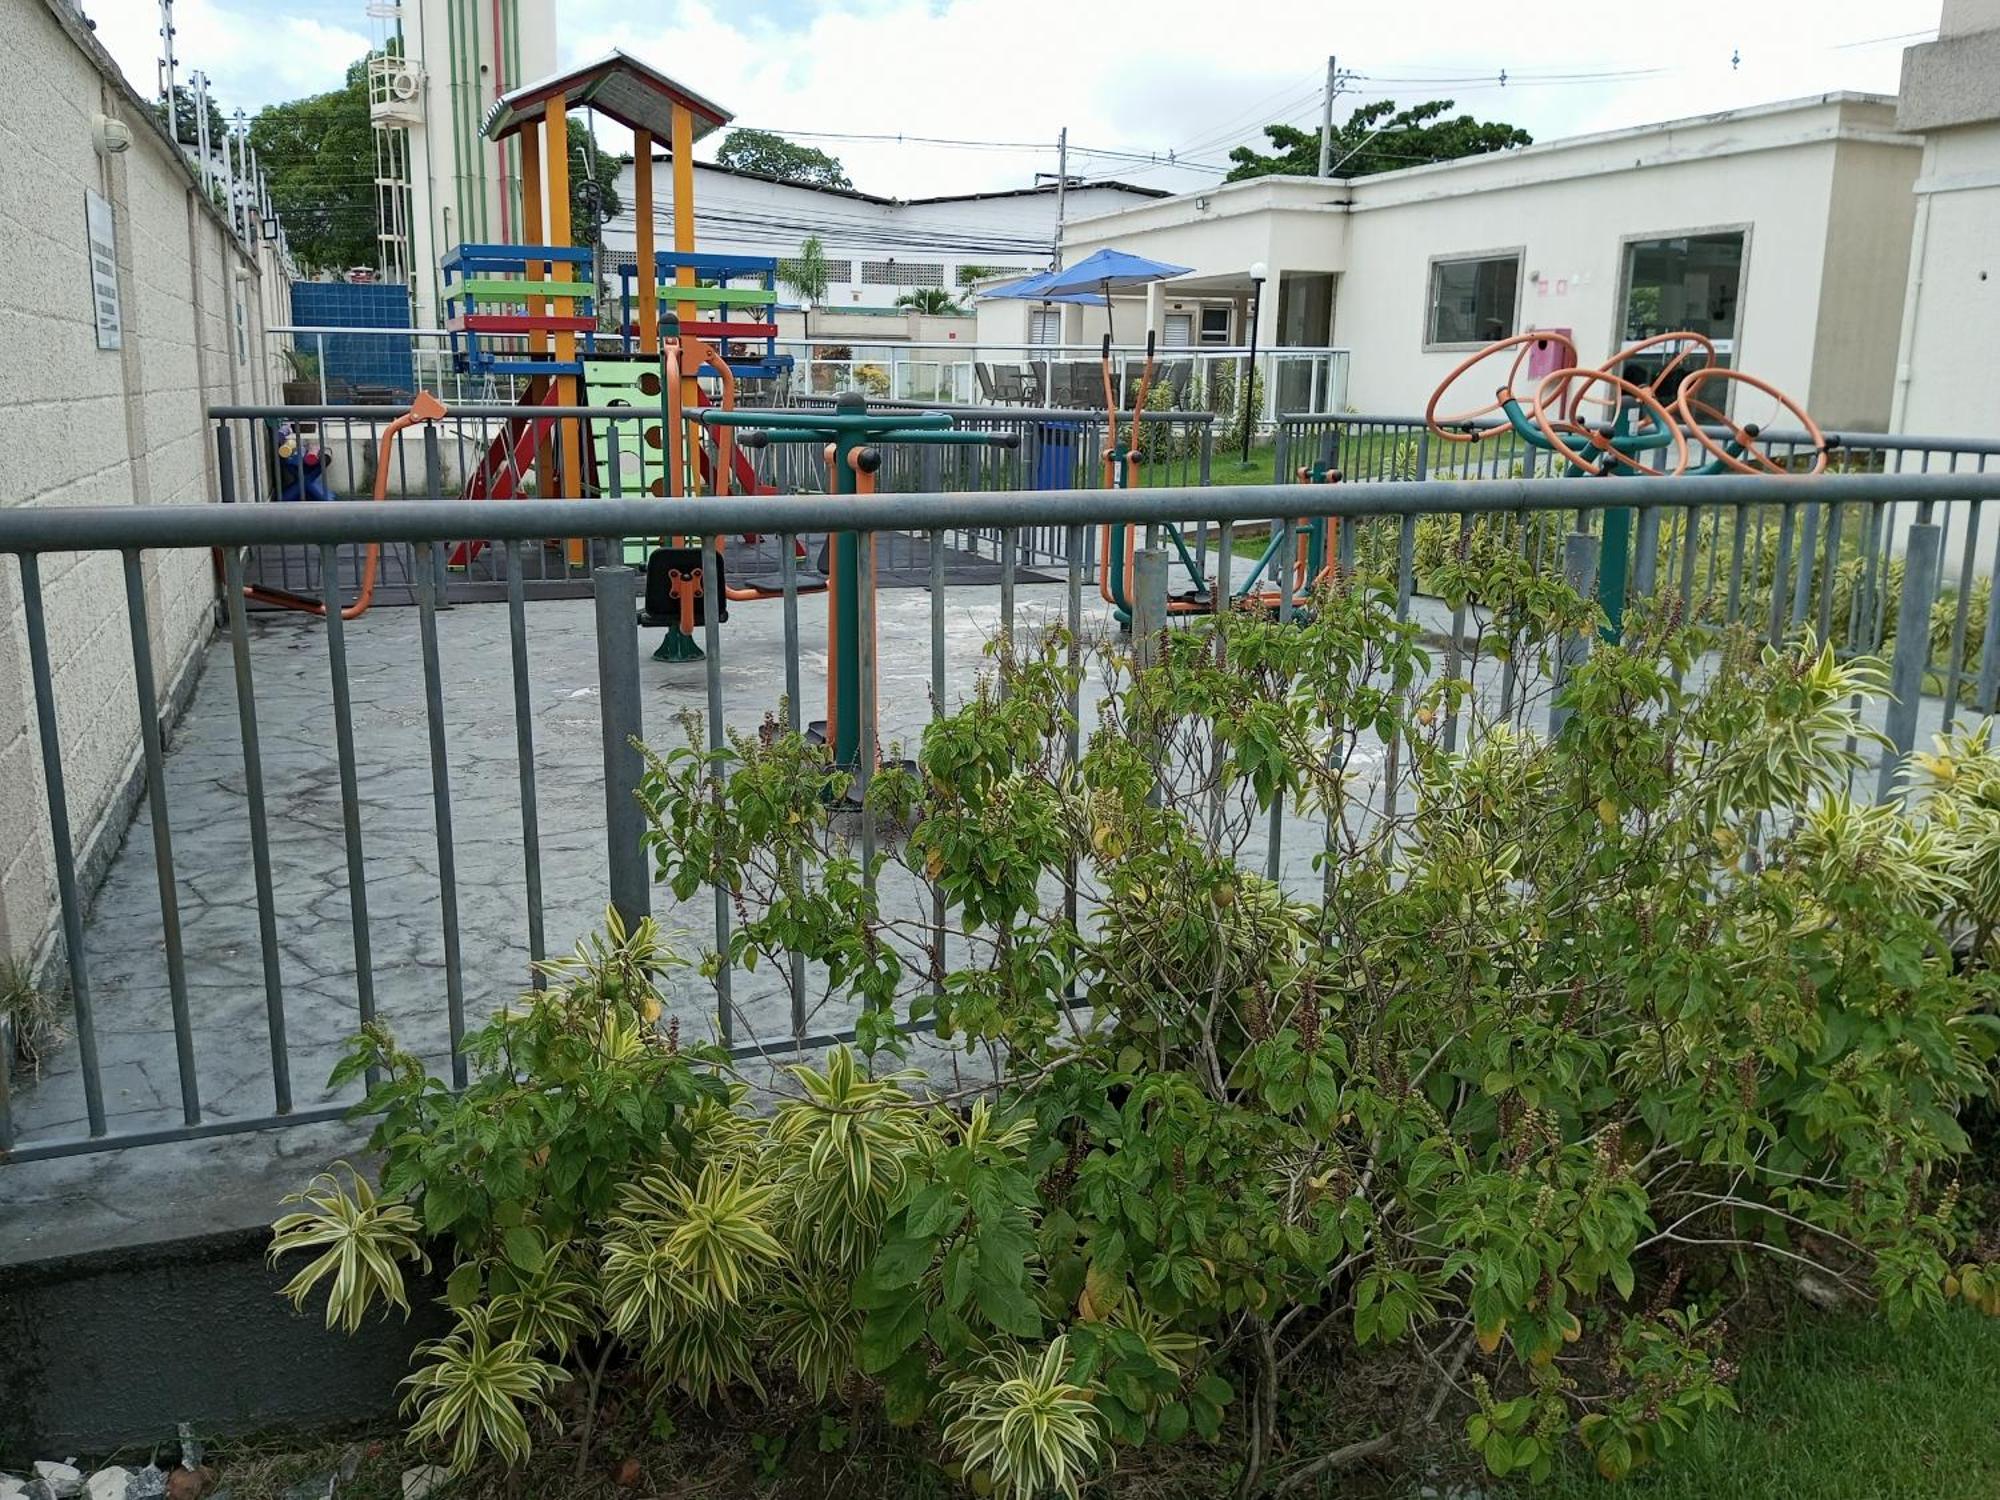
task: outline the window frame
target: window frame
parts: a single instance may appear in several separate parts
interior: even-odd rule
[[[1635,245],[1673,239],[1689,239],[1735,234],[1741,238],[1737,291],[1729,364],[1742,369],[1741,353],[1745,323],[1745,305],[1750,291],[1749,270],[1753,249],[1754,227],[1751,222],[1743,221],[1621,235],[1617,241],[1618,269],[1614,301],[1611,310],[1612,347],[1606,353],[1607,359],[1627,346],[1624,335],[1631,288],[1632,249]]]
[[[1198,308],[1195,326],[1196,347],[1229,347],[1232,342],[1236,310],[1232,304],[1204,304]],[[1221,313],[1223,320],[1220,338],[1210,338],[1206,324],[1209,314]]]
[[[1464,252],[1455,252],[1433,255],[1427,261],[1422,290],[1421,323],[1421,352],[1470,352],[1486,347],[1494,340],[1440,341],[1434,339],[1434,315],[1437,309],[1436,284],[1440,268],[1451,264],[1512,259],[1515,263],[1514,294],[1508,328],[1499,337],[1506,338],[1521,332],[1526,260],[1526,245],[1514,245]]]

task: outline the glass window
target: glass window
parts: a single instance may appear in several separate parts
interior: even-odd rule
[[[1225,307],[1209,307],[1202,310],[1200,316],[1200,340],[1202,344],[1217,345],[1226,345],[1229,341],[1231,308]]]
[[[1513,333],[1518,299],[1521,260],[1517,253],[1499,256],[1439,261],[1432,263],[1426,342],[1432,345],[1475,345],[1504,339]]]
[[[1330,273],[1280,273],[1277,343],[1285,347],[1318,347],[1330,343],[1334,301],[1334,276]]]
[[[1667,332],[1689,331],[1706,335],[1716,347],[1716,364],[1734,365],[1738,298],[1742,279],[1745,243],[1740,231],[1629,242],[1625,249],[1625,298],[1622,342],[1629,344]],[[1675,351],[1665,346],[1636,359],[1650,379]]]

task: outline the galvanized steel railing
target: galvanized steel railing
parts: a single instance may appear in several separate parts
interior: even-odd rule
[[[591,572],[595,681],[566,695],[596,699],[594,766],[601,748],[604,874],[589,894],[636,915],[654,904],[634,790],[646,699],[674,685],[643,678],[635,620],[637,575],[624,563],[626,540],[659,527],[659,503],[641,498],[497,503],[482,513],[479,531],[502,556],[507,695],[478,700],[513,718],[513,807],[476,798],[482,815],[507,822],[468,875],[455,822],[467,743],[448,734],[440,632],[442,551],[465,532],[467,507],[458,502],[0,509],[0,550],[18,561],[75,1041],[74,1076],[85,1110],[74,1129],[39,1101],[66,1076],[13,1099],[0,1069],[0,1160],[26,1161],[339,1117],[354,1101],[293,1086],[302,1056],[329,1061],[324,1043],[305,1055],[288,990],[277,859],[309,826],[276,819],[269,804],[257,670],[296,670],[297,647],[323,632],[351,970],[321,984],[305,1021],[323,1037],[377,1016],[381,970],[370,936],[381,922],[442,958],[442,995],[432,998],[422,982],[395,999],[427,1006],[451,1079],[465,1082],[464,1035],[517,974],[548,951],[548,902],[576,894],[547,889],[543,869],[549,831],[537,771],[577,769],[538,740],[524,552],[551,537],[580,538]],[[998,591],[976,596],[1002,636],[1022,626],[1019,536],[1032,527],[1063,532],[1061,588],[1038,613],[1080,634],[1109,620],[1087,593],[1084,536],[1098,523],[1202,523],[1213,529],[1216,598],[1229,597],[1243,537],[1298,509],[1305,492],[1293,486],[1124,490],[697,499],[675,502],[674,531],[707,539],[754,530],[780,537],[784,584],[761,683],[728,647],[730,633],[711,610],[702,629],[701,687],[677,678],[712,750],[725,745],[725,726],[780,711],[798,727],[809,651],[791,539],[828,530],[920,535],[929,549],[928,706],[899,699],[889,709],[911,733],[955,699],[947,648],[962,637],[968,602],[951,597],[944,564],[951,536],[998,536]],[[1594,487],[1517,479],[1348,484],[1311,491],[1311,512],[1341,518],[1340,556],[1394,573],[1403,617],[1418,609],[1419,531],[1433,519],[1455,538],[1492,526],[1495,544],[1528,548],[1588,588],[1595,544],[1585,525],[1604,501],[1640,508],[1649,535],[1701,539],[1703,517],[1737,517],[1729,575],[1689,567],[1635,572],[1638,587],[1716,599],[1719,613],[1741,608],[1746,516],[1776,506],[1794,529],[1807,506],[1878,533],[1907,505],[1899,619],[1883,786],[1918,738],[1929,653],[1923,629],[1937,594],[1943,507],[1982,502],[1994,482],[1979,476],[1875,473],[1807,481],[1713,478]],[[143,552],[159,549],[219,550],[256,918],[261,1020],[254,1077],[205,1094],[199,1069],[221,1026],[240,1034],[245,1020],[206,1015],[247,978],[195,995],[181,920],[181,892],[209,872],[180,869],[152,657]],[[86,931],[88,901],[75,861],[41,566],[45,555],[114,552],[122,558],[160,922],[161,1014],[94,988]],[[432,826],[397,830],[404,843],[433,845],[438,901],[415,934],[407,888],[379,909],[362,833],[373,778],[388,772],[358,735],[349,653],[385,616],[342,624],[338,550],[367,542],[409,546],[418,624],[409,720],[420,700]],[[827,1043],[848,1033],[813,1010],[798,963],[763,997],[734,991],[741,976],[724,960],[715,974],[715,1034],[745,1059]],[[117,1001],[119,1025],[146,1035],[170,1029],[178,1102],[114,1127],[100,1047],[105,1004]],[[326,618],[290,629],[251,620],[243,601],[246,549],[296,547],[315,555]],[[490,907],[502,887],[523,894],[525,930],[467,947],[460,881]],[[1134,575],[1153,584],[1136,608],[1141,637],[1165,623],[1164,555],[1149,547]],[[1262,856],[1273,877],[1285,873],[1283,846],[1319,848],[1309,832],[1290,832],[1284,807],[1272,808]],[[1467,671],[1468,618],[1463,610],[1425,619],[1445,640],[1444,671]],[[1509,661],[1498,687],[1502,712],[1522,713],[1534,690]],[[733,916],[727,893],[716,892],[707,943],[726,954]],[[1378,779],[1383,807],[1397,806],[1396,745],[1387,745]],[[1974,701],[1992,707],[1996,661],[1990,631]],[[864,695],[861,743],[886,741],[873,700]],[[454,660],[499,663],[498,632]],[[918,658],[924,634],[910,614],[899,659]],[[473,738],[490,763],[504,738],[481,723]],[[855,834],[865,861],[878,834],[865,816]],[[478,611],[459,611],[451,629],[476,632]],[[752,1006],[783,1017],[758,1036]],[[704,546],[706,582],[715,594],[716,551]],[[875,609],[874,586],[864,570],[862,609]]]

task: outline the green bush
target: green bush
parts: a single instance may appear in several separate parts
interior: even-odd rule
[[[1959,1298],[2000,1309],[2000,1287],[1957,1200],[1962,1107],[1994,1089],[2000,763],[1982,732],[1939,747],[1910,810],[1851,800],[1857,699],[1881,691],[1881,666],[1800,643],[1775,650],[1639,608],[1620,647],[1596,650],[1562,689],[1571,715],[1553,740],[1526,729],[1532,696],[1447,751],[1447,724],[1475,711],[1465,680],[1440,680],[1378,576],[1323,592],[1301,624],[1229,616],[1171,633],[1143,671],[1117,653],[1087,666],[1112,680],[1080,758],[1067,751],[1086,653],[1063,634],[997,648],[997,676],[926,728],[915,770],[885,764],[867,793],[885,846],[863,867],[842,770],[776,724],[710,751],[701,733],[649,762],[644,791],[658,880],[682,900],[717,885],[737,903],[728,962],[749,969],[804,955],[824,992],[858,1013],[857,1046],[790,1069],[763,1109],[722,1057],[658,1026],[666,955],[649,924],[597,938],[473,1041],[476,1081],[456,1097],[373,1027],[342,1073],[376,1069],[382,1197],[337,1217],[395,1257],[412,1216],[447,1260],[459,1325],[411,1378],[420,1433],[462,1470],[484,1454],[517,1463],[563,1375],[583,1377],[585,1429],[610,1362],[650,1378],[653,1402],[716,1403],[781,1384],[805,1402],[875,1402],[895,1422],[927,1425],[943,1461],[981,1494],[1066,1496],[1136,1447],[1221,1444],[1242,1495],[1287,1494],[1395,1443],[1451,1406],[1491,1472],[1543,1476],[1571,1442],[1611,1476],[1643,1467],[1734,1404],[1725,1310],[1761,1279],[1811,1273],[1906,1323]],[[1545,675],[1558,640],[1600,623],[1588,604],[1504,548],[1442,559],[1436,586],[1494,611],[1482,643]],[[1267,881],[1250,834],[1277,801],[1333,828],[1310,894]],[[915,1022],[992,1067],[993,1079],[942,1093],[897,1066]],[[1408,795],[1385,813],[1367,756],[1394,741]],[[1682,685],[1696,653],[1721,656],[1700,688]],[[945,903],[949,941],[929,927],[932,896]]]

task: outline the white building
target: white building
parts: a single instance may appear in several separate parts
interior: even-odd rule
[[[1894,430],[1913,433],[1994,435],[2000,428],[2000,382],[1996,382],[1995,356],[2000,347],[2000,0],[1944,0],[1938,40],[1906,50],[1897,117],[1898,128],[1923,135],[1921,167],[1915,185],[1915,217],[1896,377]]]
[[[489,143],[479,128],[489,108],[499,96],[557,71],[554,0],[492,0],[491,5],[461,5],[455,0],[369,0],[368,14],[378,27],[377,52],[370,66],[371,116],[377,135],[377,201],[384,277],[410,283],[414,327],[441,326],[439,258],[459,243],[519,242],[521,182],[518,142]]]
[[[1057,215],[1055,185],[904,200],[854,190],[811,187],[707,163],[695,164],[696,242],[701,252],[791,258],[809,236],[821,239],[832,275],[824,313],[879,313],[893,308],[898,295],[931,286],[959,294],[961,269],[1030,271],[1046,269],[1054,249]],[[1065,196],[1064,218],[1096,217],[1168,196],[1163,191],[1109,182],[1070,186]],[[603,234],[607,266],[632,259],[637,236],[630,208],[633,167],[627,162],[619,178],[619,194],[626,211],[606,224]],[[671,170],[663,154],[654,175],[657,220],[664,231],[672,216]]]
[[[1582,137],[1349,180],[1273,177],[1226,185],[1068,223],[1066,260],[1109,246],[1196,269],[1116,308],[1121,343],[1153,329],[1167,345],[1248,343],[1253,265],[1266,267],[1257,340],[1261,349],[1337,345],[1353,350],[1346,403],[1363,412],[1419,411],[1438,381],[1472,349],[1530,327],[1567,330],[1586,359],[1603,357],[1641,335],[1687,326],[1710,334],[1733,362],[1799,397],[1827,428],[1883,428],[1889,417],[1921,140],[1899,132],[1894,98],[1840,93]],[[1063,342],[1088,341],[1101,327],[1102,309],[980,302],[978,340],[998,344],[1051,338],[1057,316]],[[1306,391],[1278,390],[1277,409],[1303,408]]]

